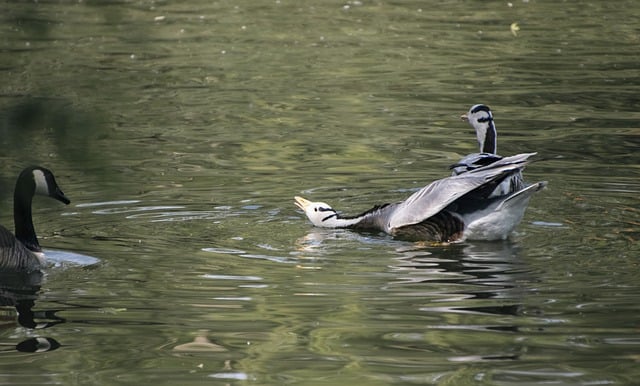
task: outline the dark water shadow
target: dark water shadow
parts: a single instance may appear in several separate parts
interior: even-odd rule
[[[89,159],[95,161],[100,159],[91,145],[97,139],[104,138],[107,134],[104,125],[105,117],[97,111],[88,112],[76,105],[70,100],[60,97],[34,96],[20,96],[9,101],[9,103],[0,105],[0,134],[2,134],[2,141],[8,145],[11,152],[20,152],[26,157],[42,158],[42,154],[38,150],[56,151],[57,155],[62,159],[69,162]]]
[[[44,330],[65,322],[65,319],[57,315],[58,310],[34,310],[35,305],[41,286],[43,274],[39,271],[30,273],[0,272],[0,307],[14,307],[17,315],[16,320],[18,325],[31,330]],[[0,351],[41,352],[54,351],[62,345],[52,337],[33,337],[14,344],[0,343]],[[12,326],[12,324],[3,324],[3,327]]]

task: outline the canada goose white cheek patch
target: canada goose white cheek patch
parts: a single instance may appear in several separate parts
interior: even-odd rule
[[[41,170],[35,169],[34,171],[33,169],[33,173],[35,184],[35,194],[45,195],[45,196],[49,195],[49,189],[48,184],[46,178],[44,174]]]

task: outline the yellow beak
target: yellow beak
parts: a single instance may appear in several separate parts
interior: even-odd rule
[[[296,196],[294,197],[295,201],[295,205],[303,211],[306,211],[306,209],[308,206],[312,204],[312,202],[299,196]]]

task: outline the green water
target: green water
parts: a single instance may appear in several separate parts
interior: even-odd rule
[[[99,259],[52,259],[35,299],[34,311],[47,311],[48,329],[34,329],[19,325],[13,307],[0,308],[0,384],[129,385],[271,384],[356,385],[634,385],[640,375],[639,306],[639,123],[640,2],[481,1],[266,1],[164,1],[2,2],[0,11],[0,221],[11,229],[12,188],[19,170],[32,162],[52,169],[72,205],[35,198],[34,221],[44,249],[70,252]],[[428,246],[396,241],[383,235],[313,228],[293,203],[293,195],[325,201],[346,213],[356,214],[376,204],[401,199],[433,180],[448,175],[447,167],[476,148],[473,132],[459,117],[474,103],[487,103],[495,112],[500,155],[537,151],[544,160],[530,165],[524,174],[528,181],[548,180],[549,188],[534,197],[521,225],[508,242]],[[18,350],[17,345],[36,337],[54,339],[61,347],[35,354]]]

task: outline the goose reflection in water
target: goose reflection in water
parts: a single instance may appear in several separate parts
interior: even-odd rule
[[[517,244],[507,240],[499,242],[478,242],[462,244],[454,244],[443,248],[408,250],[402,252],[403,256],[398,259],[398,264],[393,267],[400,274],[397,281],[390,285],[396,285],[422,283],[437,284],[462,284],[461,290],[455,293],[461,299],[483,299],[510,298],[519,297],[517,283],[525,279],[528,275],[526,268],[519,258],[519,250]]]
[[[535,282],[536,278],[521,257],[518,244],[507,240],[503,242],[482,242],[452,245],[447,248],[425,250],[407,249],[392,268],[398,273],[397,280],[389,284],[389,289],[420,288],[426,301],[417,307],[419,311],[433,315],[433,322],[426,326],[421,343],[426,346],[441,345],[447,348],[456,347],[457,354],[447,358],[452,362],[504,361],[517,360],[526,350],[526,344],[514,343],[509,335],[525,333],[532,318],[540,315],[540,310],[527,302],[528,283]],[[469,331],[491,333],[492,338],[479,350],[474,345],[468,345],[462,337]]]
[[[390,237],[345,230],[315,229],[296,241],[299,262],[330,270],[336,264],[324,264],[323,260],[348,259],[345,255],[354,243],[362,244],[364,253],[354,255],[356,259],[364,259],[368,249],[383,250],[392,257],[376,256],[375,262],[380,268],[370,275],[360,271],[362,287],[349,287],[353,291],[358,291],[358,296],[353,297],[359,313],[384,324],[372,328],[371,333],[380,336],[381,345],[408,352],[422,351],[426,354],[450,352],[446,359],[451,362],[517,361],[527,349],[527,343],[513,338],[527,333],[530,325],[539,323],[540,309],[530,302],[531,283],[537,283],[536,276],[523,257],[518,243],[510,240],[494,242],[467,242],[436,246],[394,240]],[[314,333],[318,335],[344,334],[344,339],[356,346],[350,335],[358,336],[359,332],[335,332],[330,328],[319,326]],[[387,323],[391,320],[419,320],[420,324],[400,323]],[[375,295],[370,295],[367,288],[375,288]],[[327,289],[326,294],[332,294],[331,289]]]
[[[6,316],[3,312],[0,328],[13,328],[15,320],[22,327],[33,330],[43,330],[66,321],[55,314],[58,310],[34,311],[35,302],[42,278],[42,273],[38,271],[29,273],[18,273],[12,272],[8,273],[0,272],[0,308],[12,307],[16,310],[17,318],[12,315]],[[51,351],[60,347],[60,343],[50,337],[34,337],[22,341],[17,344],[0,342],[0,351],[41,352]]]
[[[518,243],[508,240],[493,242],[468,242],[455,244],[432,246],[421,243],[410,243],[393,240],[388,237],[380,237],[378,233],[354,232],[349,230],[315,228],[295,241],[299,262],[311,261],[334,252],[332,245],[337,244],[336,249],[343,242],[356,242],[367,246],[378,245],[395,246],[395,251],[399,256],[390,268],[396,273],[395,280],[387,284],[387,288],[420,284],[456,284],[460,291],[450,295],[457,299],[491,299],[520,297],[517,283],[528,278],[529,274],[526,267],[520,259]]]

